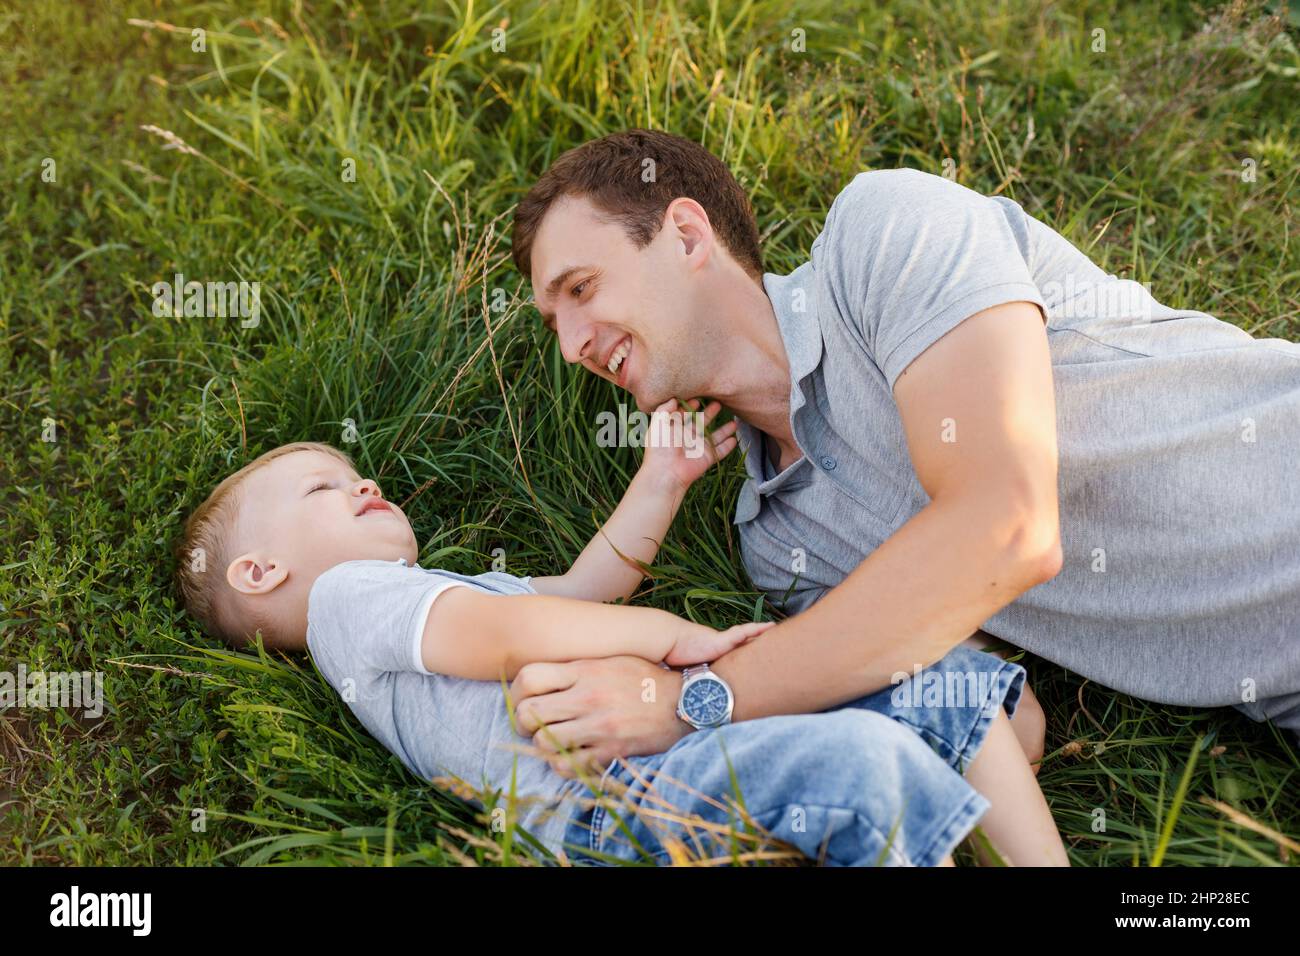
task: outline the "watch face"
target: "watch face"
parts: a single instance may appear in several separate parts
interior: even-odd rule
[[[729,696],[725,685],[717,679],[706,677],[693,681],[685,690],[682,702],[682,710],[694,723],[702,725],[713,725],[723,720],[728,713]]]

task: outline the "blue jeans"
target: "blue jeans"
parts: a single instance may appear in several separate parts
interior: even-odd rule
[[[664,753],[613,760],[605,770],[596,791],[585,791],[567,824],[564,850],[573,862],[613,866],[620,860],[662,864],[679,858],[738,862],[781,851],[772,837],[827,865],[936,865],[970,832],[991,804],[961,776],[981,746],[999,706],[1014,715],[1025,681],[1024,667],[960,645],[935,664],[873,694],[819,713],[768,717],[690,733]]]

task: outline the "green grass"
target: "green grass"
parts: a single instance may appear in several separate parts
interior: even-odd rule
[[[0,653],[6,667],[104,671],[107,711],[99,723],[56,709],[0,713],[0,863],[525,863],[517,833],[493,834],[460,802],[414,779],[357,724],[305,658],[227,653],[203,638],[180,611],[170,586],[171,552],[183,518],[222,474],[275,444],[304,438],[339,443],[348,418],[360,439],[346,448],[408,508],[425,561],[477,574],[502,547],[512,573],[553,573],[576,555],[636,469],[636,452],[595,447],[596,414],[627,398],[561,361],[507,256],[510,208],[554,156],[587,138],[632,125],[657,126],[695,138],[727,161],[753,196],[771,272],[802,262],[834,195],[860,169],[906,165],[937,172],[951,159],[963,184],[1012,196],[1112,271],[1148,283],[1162,303],[1205,310],[1260,335],[1300,338],[1300,263],[1295,222],[1300,80],[1296,6],[1279,38],[1256,6],[1203,15],[1172,2],[976,3],[894,0],[869,13],[838,2],[476,4],[409,0],[170,3],[0,3],[0,528]],[[1077,865],[1205,865],[1294,863],[1277,834],[1300,837],[1300,762],[1282,733],[1229,712],[1160,706],[1116,694],[1035,658],[1024,660],[1049,716],[1048,755],[1039,779]],[[720,625],[751,613],[754,602],[729,521],[743,472],[735,457],[694,489],[640,600]],[[150,285],[179,271],[191,278],[261,282],[262,322],[152,316]],[[198,153],[169,150],[144,125],[174,132]],[[492,29],[508,18],[506,52],[492,50]],[[205,53],[191,50],[192,27],[207,29]],[[1106,30],[1107,52],[1091,52],[1094,28]],[[790,51],[794,29],[806,31],[807,53]],[[41,180],[44,158],[55,160],[56,182]],[[341,179],[344,159],[356,160],[356,182]],[[1241,180],[1244,158],[1255,161],[1256,181]]]

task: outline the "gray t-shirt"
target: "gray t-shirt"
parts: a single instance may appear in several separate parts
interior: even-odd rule
[[[806,263],[787,276],[763,276],[791,364],[791,424],[803,457],[777,475],[765,474],[758,432],[743,422],[739,429],[748,475],[735,510],[745,564],[754,582],[790,612],[806,609],[930,501],[913,470],[892,388],[901,372],[931,344],[973,313],[1010,301],[1032,301],[1045,311],[1057,406],[1060,520],[1064,565],[1057,577],[1027,592],[986,622],[984,630],[1107,686],[1158,702],[1229,706],[1300,729],[1300,343],[1260,338],[1202,312],[1167,309],[1137,283],[1108,275],[1064,238],[1005,197],[987,197],[935,175],[903,169],[860,173],[836,198]]]
[[[582,788],[582,782],[560,776],[541,758],[511,748],[529,748],[531,740],[514,733],[502,684],[431,673],[424,668],[420,649],[424,626],[435,598],[449,587],[466,586],[505,596],[536,593],[527,579],[496,572],[470,576],[406,566],[404,561],[363,560],[343,563],[323,573],[313,585],[309,597],[307,644],[320,671],[370,733],[418,777],[429,782],[439,776],[455,777],[479,792],[488,786],[502,793],[496,806],[505,807],[515,773],[515,792],[519,798],[518,823],[554,852],[561,846],[568,818],[577,804],[559,805]]]

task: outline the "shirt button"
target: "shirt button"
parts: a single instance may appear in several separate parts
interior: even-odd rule
[[[835,469],[837,464],[836,459],[831,456],[823,456],[820,463],[824,470],[830,471]]]

